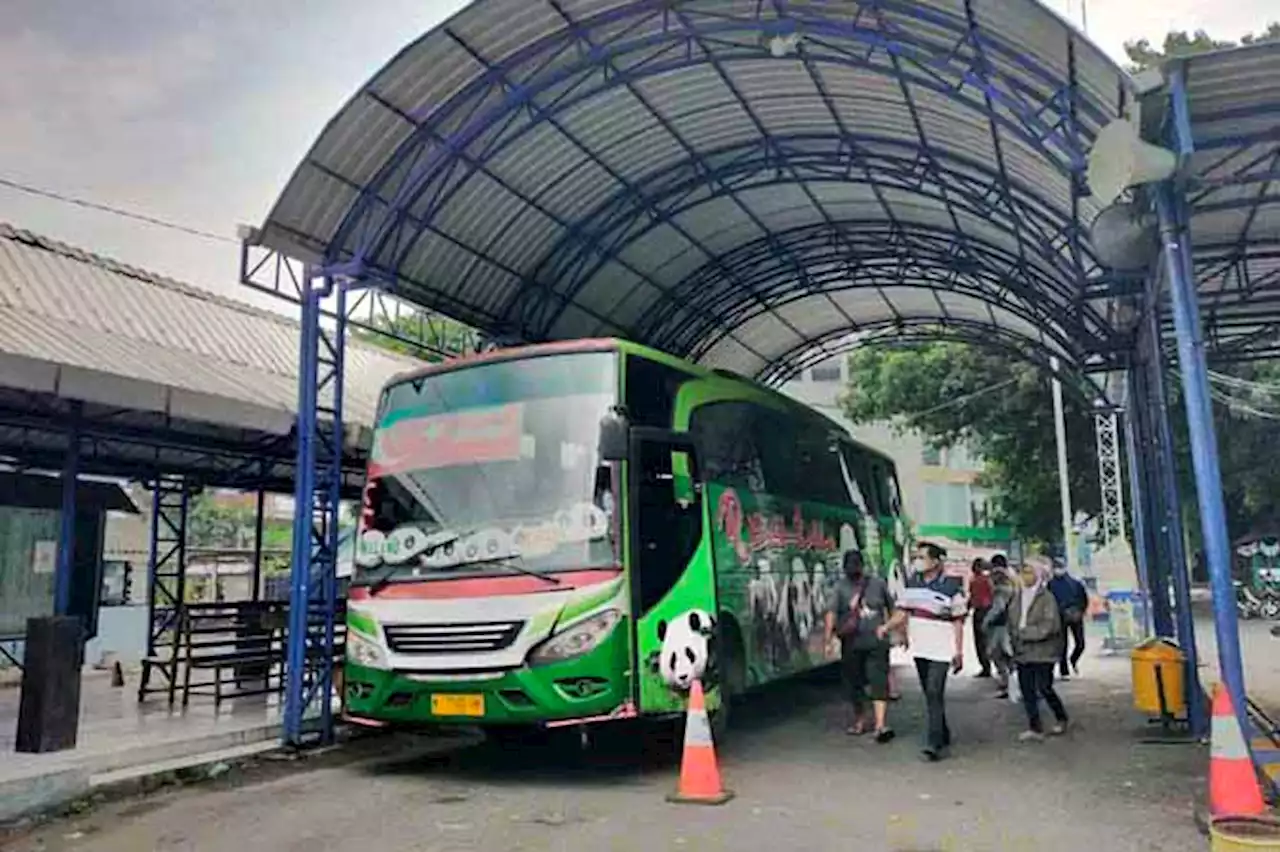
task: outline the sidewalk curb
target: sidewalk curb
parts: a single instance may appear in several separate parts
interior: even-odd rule
[[[276,723],[227,732],[220,732],[195,739],[175,740],[139,748],[125,753],[115,753],[90,758],[76,766],[33,771],[28,774],[0,782],[0,825],[58,809],[91,794],[103,785],[159,773],[174,772],[218,762],[224,754],[256,754],[279,747],[280,726]]]

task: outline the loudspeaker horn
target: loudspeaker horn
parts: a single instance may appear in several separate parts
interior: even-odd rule
[[[1105,266],[1118,271],[1134,271],[1146,269],[1154,261],[1159,250],[1157,239],[1157,225],[1153,217],[1133,203],[1116,203],[1102,210],[1090,225],[1090,241],[1098,260]]]
[[[1174,173],[1177,166],[1177,156],[1171,151],[1145,142],[1140,138],[1137,128],[1127,119],[1117,118],[1101,130],[1089,154],[1086,177],[1093,196],[1098,203],[1105,206],[1111,204],[1128,188],[1165,179]]]

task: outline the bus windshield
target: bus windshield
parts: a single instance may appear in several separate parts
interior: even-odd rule
[[[607,352],[580,352],[479,364],[396,384],[385,390],[375,431],[359,527],[353,583],[500,575],[520,571],[541,573],[616,565],[617,561],[611,536],[613,511],[610,471],[597,457],[598,423],[617,399],[616,354]]]

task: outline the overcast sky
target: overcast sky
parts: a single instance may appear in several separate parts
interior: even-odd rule
[[[233,237],[238,222],[259,224],[297,162],[340,105],[399,49],[464,5],[466,0],[2,0],[5,27],[0,28],[0,176],[124,207]],[[237,248],[27,196],[0,186],[0,220],[232,295],[243,296],[237,285]],[[1144,36],[1158,43],[1168,29],[1206,29],[1216,37],[1234,39],[1280,16],[1276,0],[1092,0],[1088,10],[1090,35],[1117,58],[1124,40]],[[1050,5],[1078,22],[1081,0],[1051,0]]]

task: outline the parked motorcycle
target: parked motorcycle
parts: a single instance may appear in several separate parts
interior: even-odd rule
[[[1232,581],[1235,588],[1237,610],[1240,618],[1250,620],[1261,617],[1263,608],[1263,601],[1246,585],[1240,581]]]
[[[1261,616],[1269,620],[1275,620],[1280,618],[1280,592],[1273,587],[1267,586],[1262,591],[1260,595],[1261,607]]]

